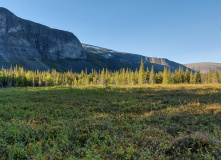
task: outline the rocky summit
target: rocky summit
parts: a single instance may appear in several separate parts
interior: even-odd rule
[[[80,42],[76,36],[72,33],[55,29],[52,29],[46,26],[26,20],[22,19],[18,17],[8,10],[4,8],[0,8],[0,65],[7,68],[11,65],[17,64],[23,66],[28,69],[37,69],[44,70],[51,69],[51,64],[62,60],[69,59],[87,59],[86,53],[84,51]]]

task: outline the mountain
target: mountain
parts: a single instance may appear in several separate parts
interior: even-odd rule
[[[160,58],[150,57],[134,54],[122,52],[118,52],[113,50],[100,47],[86,44],[82,44],[83,47],[87,55],[89,61],[100,69],[104,68],[102,67],[108,68],[112,70],[118,70],[121,68],[127,68],[127,67],[132,69],[135,70],[136,68],[139,69],[141,59],[143,59],[145,68],[147,68],[151,69],[153,65],[155,72],[156,72],[165,70],[164,69],[164,67],[170,68],[170,69],[173,73],[177,68],[178,70],[180,65],[186,71],[186,67],[182,65],[164,58]]]
[[[215,68],[217,68],[219,72],[220,70],[221,72],[221,63],[204,62],[203,62],[199,63],[196,63],[184,64],[185,66],[193,70],[197,69],[199,71],[202,73],[207,73],[210,67],[212,73],[213,71],[214,73]]]
[[[11,12],[4,8],[0,8],[0,65],[1,65],[7,68],[12,64],[18,64],[23,66],[28,69],[37,69],[46,70],[52,68],[47,64],[59,62],[60,58],[61,60],[68,59],[87,59],[86,53],[84,51],[80,42],[75,35],[69,32],[61,31],[56,29],[52,29],[46,26],[26,20],[24,20],[16,16]]]
[[[18,17],[8,10],[4,8],[0,8],[0,66],[6,68],[10,68],[11,64],[14,67],[16,64],[22,66],[26,69],[37,70],[35,69],[44,70],[49,70],[53,68],[57,69],[59,71],[64,71],[71,70],[74,72],[80,72],[86,68],[90,72],[92,68],[100,71],[103,68],[107,68],[112,70],[116,70],[123,68],[139,69],[141,58],[144,59],[145,68],[154,66],[155,71],[163,71],[165,66],[169,68],[173,71],[181,66],[185,69],[187,68],[182,65],[164,58],[156,58],[143,56],[141,55],[119,52],[104,48],[86,44],[81,44],[77,37],[72,33],[55,29],[30,21],[22,19]]]

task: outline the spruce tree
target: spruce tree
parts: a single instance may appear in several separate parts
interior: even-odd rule
[[[126,84],[126,76],[125,69],[123,68],[120,75],[121,79],[121,84],[124,85]]]
[[[155,74],[155,83],[160,84],[164,83],[163,82],[163,73],[161,71]]]
[[[130,76],[131,78],[131,73],[127,67],[126,75],[127,79],[127,84],[131,84],[130,80],[131,80]]]
[[[211,68],[209,66],[208,75],[208,83],[212,83],[212,77]]]
[[[105,83],[105,72],[104,68],[103,68],[100,75],[100,81],[101,85],[104,85]]]
[[[176,70],[175,69],[174,78],[174,83],[177,84],[181,82],[180,80],[180,76],[178,71]]]
[[[152,69],[151,69],[149,82],[150,84],[154,84],[155,82],[155,78],[154,67],[152,65]]]
[[[163,75],[163,79],[162,84],[168,84],[169,83],[169,79],[168,74],[167,67],[164,67]]]
[[[186,83],[190,83],[190,72],[188,68],[186,68],[185,77],[185,81]]]
[[[3,71],[1,69],[0,74],[0,84],[2,88],[3,86]]]
[[[183,67],[179,66],[179,71],[180,83],[184,83],[184,74]]]
[[[135,83],[135,79],[134,72],[131,72],[131,80],[130,81],[133,86]]]
[[[192,84],[196,83],[195,82],[194,76],[191,70],[190,77],[190,83]]]
[[[31,86],[33,79],[32,75],[31,75],[30,71],[28,71],[25,76],[26,80],[26,82],[25,86]]]
[[[50,73],[49,72],[46,78],[46,86],[51,86],[52,84],[52,77]]]
[[[36,74],[34,73],[32,77],[32,86],[35,87],[35,82],[36,82],[35,78]]]
[[[141,59],[140,67],[139,72],[139,84],[142,85],[145,83],[145,77],[144,64],[143,59]]]
[[[150,75],[149,68],[147,66],[146,77],[146,83],[148,84],[149,83]]]
[[[115,74],[115,79],[116,85],[120,85],[120,84],[119,71],[116,71]]]
[[[219,73],[216,67],[213,75],[213,77],[212,82],[216,84],[219,83]]]
[[[207,84],[208,82],[208,77],[207,73],[202,73],[201,75],[202,83]]]
[[[219,82],[221,85],[221,70],[219,73]]]
[[[199,72],[198,72],[196,68],[194,75],[194,83],[201,83],[201,76]]]
[[[134,75],[135,79],[135,83],[133,84],[138,84],[139,82],[139,73],[136,68]]]

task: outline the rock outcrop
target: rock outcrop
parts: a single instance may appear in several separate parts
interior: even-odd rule
[[[0,65],[6,67],[6,68],[12,64],[18,64],[23,66],[29,69],[50,69],[51,67],[44,62],[57,62],[61,59],[80,59],[84,60],[88,58],[87,57],[81,44],[77,37],[72,33],[55,29],[52,29],[46,26],[26,20],[20,18],[16,16],[11,12],[4,8],[0,8]]]

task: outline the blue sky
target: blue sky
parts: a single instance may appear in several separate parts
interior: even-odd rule
[[[221,0],[61,0],[1,0],[0,6],[8,9],[21,18],[30,20],[55,28],[72,32],[78,37],[81,42],[115,50],[125,52],[134,53],[151,57],[167,58],[178,63],[211,62],[216,62],[221,63]]]

